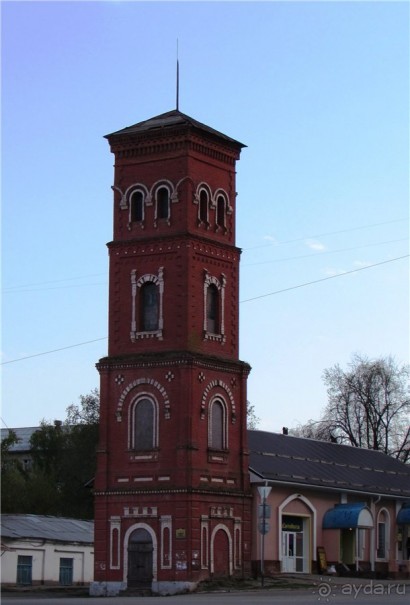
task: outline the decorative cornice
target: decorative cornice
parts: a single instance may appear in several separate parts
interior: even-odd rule
[[[247,492],[240,490],[235,491],[231,490],[225,490],[218,487],[217,489],[191,488],[145,489],[141,488],[127,490],[121,489],[96,490],[93,492],[94,496],[118,496],[141,495],[169,495],[176,494],[199,495],[218,496],[218,501],[222,495],[227,497],[246,498],[251,499],[252,495],[251,491]]]
[[[114,371],[139,368],[157,368],[166,367],[168,368],[181,366],[190,367],[197,367],[215,370],[236,373],[240,373],[247,377],[250,372],[251,366],[247,362],[231,360],[217,357],[209,356],[182,351],[171,351],[157,354],[150,353],[135,355],[128,355],[112,357],[107,357],[100,359],[96,366],[99,371],[109,370]]]

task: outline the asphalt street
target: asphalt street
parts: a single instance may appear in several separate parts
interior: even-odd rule
[[[134,603],[138,605],[266,605],[278,603],[292,603],[296,605],[300,603],[331,603],[335,605],[350,605],[356,603],[370,605],[387,605],[399,603],[409,603],[410,597],[410,587],[409,583],[368,581],[364,583],[356,583],[332,584],[328,582],[320,582],[306,588],[279,590],[262,590],[202,593],[197,593],[173,596],[158,596],[148,597],[130,596],[108,597],[66,596],[60,593],[44,592],[40,594],[26,593],[2,593],[2,602],[12,605],[44,605],[49,602],[59,605],[130,605]]]

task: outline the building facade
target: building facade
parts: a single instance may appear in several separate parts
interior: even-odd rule
[[[264,553],[264,571],[266,575],[281,573],[323,573],[329,569],[340,575],[362,575],[370,577],[410,577],[410,467],[381,452],[321,441],[262,431],[249,431],[250,473],[254,492],[252,547],[253,572],[258,575],[261,570],[261,546]],[[263,537],[260,531],[262,521],[260,512],[262,501],[258,487],[267,490],[265,503],[267,507],[266,532]]]
[[[106,136],[115,159],[114,186],[114,240],[108,244],[110,263],[109,294],[109,335],[108,356],[99,361],[101,409],[98,467],[95,482],[95,574],[91,594],[115,594],[126,588],[150,587],[154,592],[170,593],[193,588],[200,580],[218,576],[241,576],[251,572],[251,510],[246,423],[246,387],[250,366],[238,359],[238,306],[240,250],[235,245],[236,198],[235,165],[243,145],[177,111],[172,111]]]
[[[94,525],[92,521],[87,521],[39,515],[9,514],[2,514],[1,519],[1,587],[46,585],[67,586],[89,585],[93,578],[94,546]]]

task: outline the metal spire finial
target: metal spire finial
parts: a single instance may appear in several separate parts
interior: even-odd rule
[[[179,111],[179,65],[178,46],[178,37],[177,39],[177,56],[176,75],[176,110]]]

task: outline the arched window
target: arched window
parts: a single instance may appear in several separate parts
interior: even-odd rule
[[[201,190],[200,194],[199,203],[199,218],[201,222],[206,223],[208,222],[208,196],[205,190]]]
[[[225,426],[226,424],[225,409],[224,405],[220,399],[216,399],[211,403],[210,410],[210,417],[209,446],[212,448],[221,450],[226,448],[226,435]]]
[[[387,544],[389,531],[388,528],[388,516],[386,511],[382,509],[379,513],[377,521],[377,559],[387,559]]]
[[[143,206],[143,202],[144,200],[142,191],[136,191],[132,193],[130,203],[130,218],[131,222],[139,222],[143,221],[144,217]]]
[[[156,420],[156,413],[155,406],[152,400],[148,398],[142,398],[135,404],[133,412],[132,448],[136,450],[150,450],[156,447],[156,432],[155,428]]]
[[[140,296],[141,305],[140,306],[140,331],[154,331],[158,330],[159,310],[159,298],[157,285],[152,282],[147,282],[141,287]]]
[[[168,219],[170,214],[169,203],[169,190],[165,187],[161,187],[157,193],[157,219]]]
[[[215,334],[219,333],[219,295],[218,288],[214,284],[210,284],[207,289],[206,310],[207,328],[207,332]]]
[[[162,332],[163,328],[163,305],[164,283],[163,267],[159,267],[157,274],[144,274],[137,278],[137,273],[136,269],[131,269],[131,325],[130,336],[132,343],[138,339],[149,338],[157,338],[162,340],[163,336]]]
[[[222,228],[225,227],[225,200],[223,196],[219,195],[217,199],[216,218],[216,220],[217,226]]]

